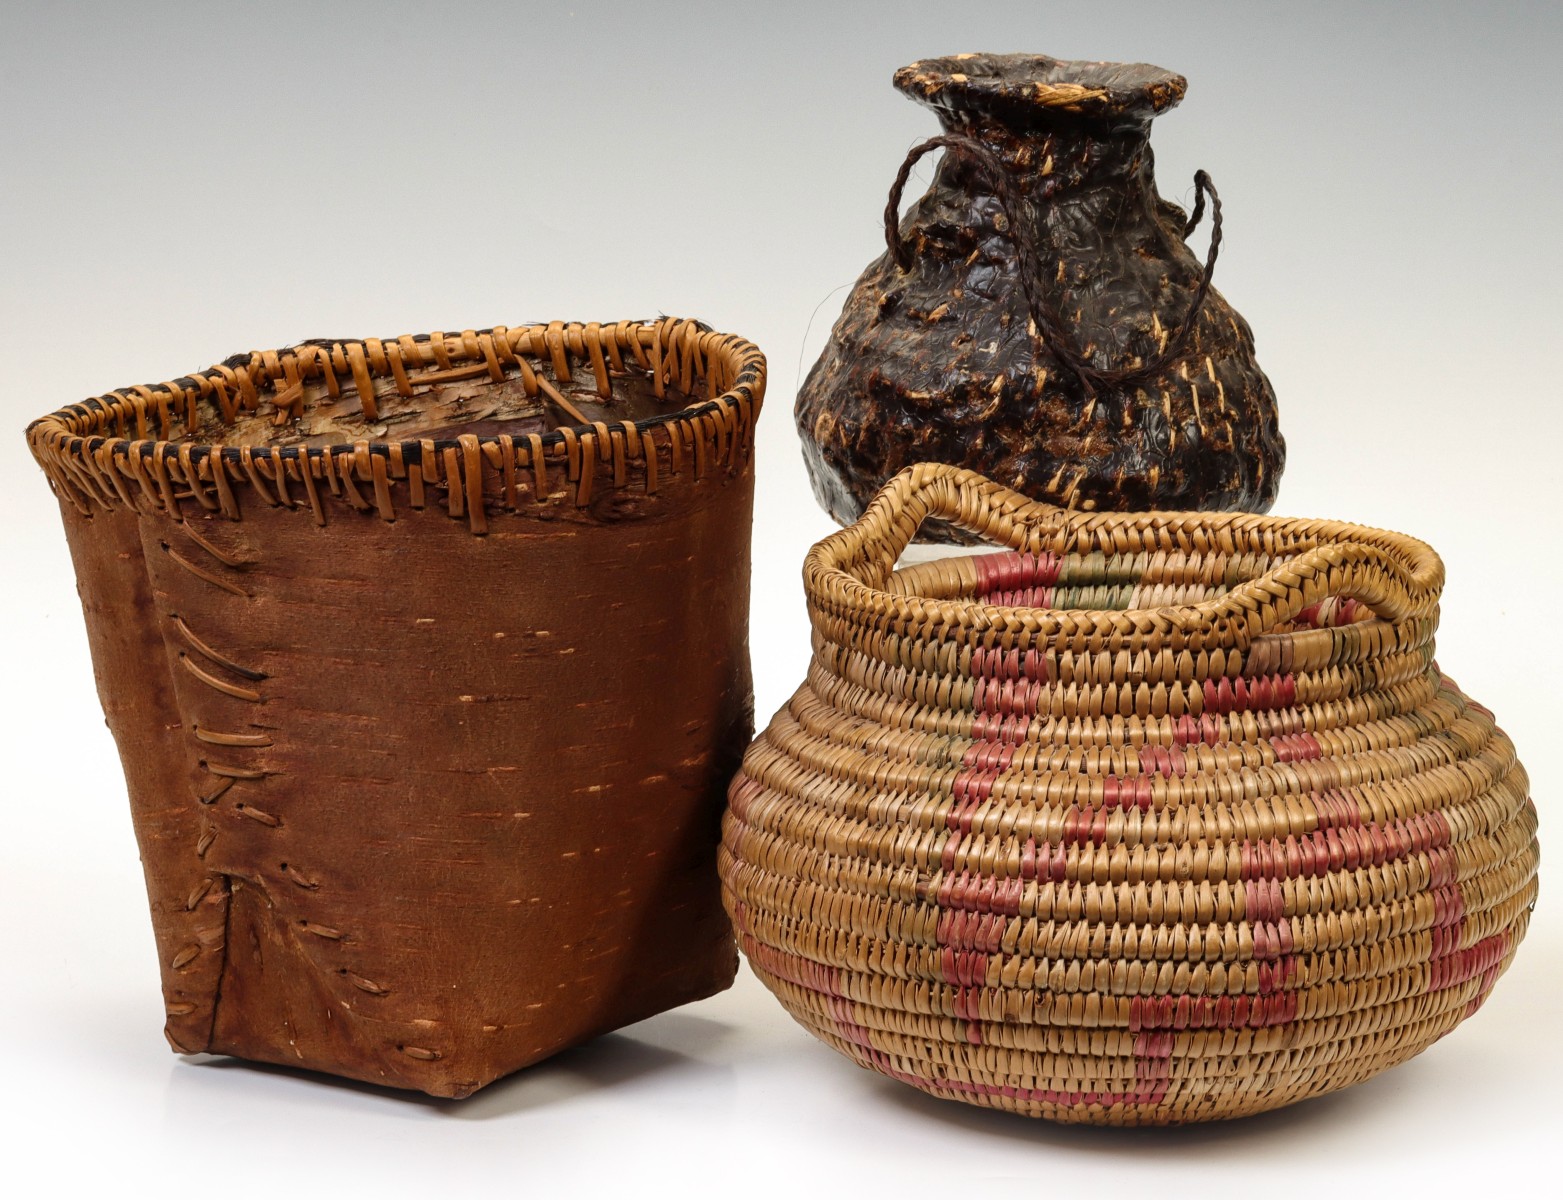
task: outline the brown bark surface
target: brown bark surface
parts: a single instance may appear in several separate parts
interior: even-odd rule
[[[394,523],[346,511],[321,530],[302,513],[263,508],[242,520],[64,511],[78,563],[102,694],[126,765],[147,872],[175,1047],[310,1067],[444,1095],[460,1095],[572,1043],[727,987],[737,965],[712,866],[723,789],[753,729],[746,642],[748,475],[724,485],[673,480],[607,521],[563,503],[549,517],[501,516],[481,539],[439,509],[405,511]]]
[[[29,438],[58,495],[76,566],[100,695],[122,757],[144,861],[173,1046],[297,1066],[456,1097],[568,1046],[729,986],[737,959],[714,868],[724,790],[754,729],[747,640],[754,425],[764,387],[764,358],[749,344],[686,321],[546,326],[262,351],[164,385],[123,390],[61,411],[30,426]]]

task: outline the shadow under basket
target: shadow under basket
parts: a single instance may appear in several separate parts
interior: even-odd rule
[[[148,886],[173,1048],[293,1065],[441,1096],[461,1096],[572,1044],[728,987],[737,959],[714,868],[723,792],[753,729],[747,638],[754,424],[765,388],[764,358],[752,344],[684,320],[605,324],[554,324],[378,341],[313,343],[238,357],[197,375],[93,398],[34,422],[27,436],[60,501],[79,584],[100,696],[123,760]]]

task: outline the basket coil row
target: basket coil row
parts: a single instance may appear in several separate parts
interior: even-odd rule
[[[1128,1124],[1200,1120],[1254,1113],[1360,1081],[1421,1051],[1480,1006],[1522,939],[1536,891],[1535,811],[1511,742],[1435,665],[1433,637],[1444,568],[1430,548],[1409,538],[1337,523],[1212,514],[1081,515],[1037,504],[966,471],[924,464],[894,478],[857,524],[817,545],[804,570],[815,648],[808,679],[752,746],[732,787],[721,864],[726,902],[751,966],[805,1028],[856,1062],[935,1095],[1057,1120]],[[926,518],[946,519],[1009,549],[892,570]]]

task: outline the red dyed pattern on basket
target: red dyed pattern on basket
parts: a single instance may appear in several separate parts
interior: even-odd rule
[[[939,973],[944,982],[956,988],[953,1015],[967,1022],[966,1037],[973,1044],[981,1044],[980,991],[986,980],[989,952],[977,947],[997,941],[984,917],[993,917],[991,901],[995,880],[974,878],[967,872],[954,873],[957,851],[971,829],[978,808],[986,801],[999,774],[1010,766],[1016,746],[992,742],[975,742],[966,750],[962,767],[952,782],[952,804],[945,819],[950,832],[941,851],[941,866],[946,874],[938,890],[935,901],[942,910],[936,930],[936,942],[940,950]],[[974,929],[967,918],[985,883],[991,896],[985,912],[979,909]],[[954,918],[962,918],[958,929]],[[1002,921],[997,930],[1002,935]]]
[[[834,967],[776,949],[754,937],[748,918],[748,906],[740,902],[734,904],[732,915],[739,943],[746,957],[763,972],[809,990],[824,998],[827,1010],[841,1037],[862,1049],[872,1057],[883,1057],[871,1044],[870,1031],[856,1021],[850,999],[840,987],[839,972]]]
[[[1044,656],[1034,649],[1025,651],[978,647],[971,652],[970,673],[974,679],[973,705],[974,715],[970,736],[977,742],[1019,744],[1024,742],[1039,701],[1042,687],[1049,679],[1048,665]]]
[[[1298,628],[1332,628],[1356,623],[1361,620],[1372,619],[1373,613],[1353,597],[1331,597],[1301,609],[1292,623]]]
[[[1277,761],[1282,763],[1322,759],[1323,751],[1315,736],[1309,732],[1276,735],[1270,738],[1270,743],[1276,753]]]
[[[1073,804],[1065,812],[1061,837],[1062,844],[1066,846],[1089,844],[1100,846],[1106,843],[1108,817],[1112,810],[1105,806],[1082,807]]]
[[[1111,775],[1102,777],[1102,810],[1137,808],[1143,812],[1148,812],[1152,806],[1152,786],[1149,774],[1171,775],[1174,771],[1169,762],[1167,770],[1149,770],[1146,774],[1127,778]],[[1159,749],[1164,756],[1167,752],[1163,748],[1146,747],[1151,753],[1151,761],[1158,761],[1155,751]],[[1144,770],[1147,757],[1142,749],[1141,763]],[[1105,818],[1102,828],[1102,837],[1105,837]],[[1181,769],[1182,759],[1180,754],[1178,761]],[[1181,775],[1183,770],[1179,769],[1175,772]],[[1098,837],[1088,840],[1099,841]]]
[[[978,556],[975,560],[977,576],[976,598],[983,602],[998,605],[1020,607],[1052,607],[1062,560],[1050,552],[1037,553],[1004,552]]]
[[[1458,865],[1447,820],[1441,812],[1429,814],[1435,819],[1441,835],[1438,845],[1428,852],[1429,884],[1435,907],[1433,935],[1429,960],[1428,993],[1459,987],[1480,976],[1477,992],[1467,1006],[1466,1015],[1474,1012],[1484,1003],[1495,981],[1510,944],[1508,931],[1502,931],[1461,949],[1465,931],[1466,904],[1458,883]]]
[[[1198,744],[1214,747],[1222,741],[1222,724],[1219,717],[1208,711],[1196,716],[1186,713],[1179,717],[1174,728],[1174,741],[1177,746],[1182,747]]]
[[[903,1070],[887,1053],[872,1046],[871,1031],[857,1021],[852,1002],[840,986],[840,973],[836,968],[781,952],[756,939],[749,930],[747,905],[735,902],[733,915],[739,942],[749,961],[764,973],[809,990],[823,998],[827,1012],[839,1038],[858,1048],[862,1063],[894,1079],[925,1090],[1007,1098],[1060,1105],[1146,1103],[1142,1096],[1154,1096],[1159,1100],[1166,1084],[1127,1093],[1079,1092],[994,1085],[957,1080],[929,1078]]]
[[[892,1078],[922,1089],[982,1096],[992,1096],[1064,1106],[1159,1103],[1165,1096],[1170,1070],[1172,1034],[1152,1028],[1136,1031],[1136,1088],[1130,1091],[1118,1092],[1025,1088],[948,1079],[933,1079],[903,1070],[890,1056],[872,1045],[871,1031],[857,1021],[852,1002],[840,985],[840,974],[836,968],[781,952],[756,939],[749,930],[747,905],[734,904],[734,918],[740,944],[751,963],[765,973],[816,993],[823,998],[828,1015],[840,1038],[858,1048],[864,1063]]]
[[[986,982],[991,956],[999,953],[1006,920],[1018,914],[1025,879],[1038,875],[1036,842],[1028,841],[1022,864],[1022,878],[998,879],[956,870],[957,855],[999,777],[1011,767],[1018,745],[1024,742],[1049,674],[1045,657],[1039,651],[977,647],[970,654],[969,673],[973,681],[972,741],[951,784],[951,804],[944,819],[950,832],[942,848],[940,863],[944,876],[933,899],[940,911],[936,929],[940,978],[955,989],[953,1015],[966,1022],[966,1038],[972,1045],[982,1044],[981,994]],[[980,588],[1028,586],[1058,573],[1054,556],[998,555],[978,560]],[[1063,853],[1058,847],[1057,870],[1063,872]],[[1046,862],[1051,876],[1053,861]]]
[[[1295,676],[1290,673],[1282,675],[1212,679],[1207,677],[1202,684],[1202,697],[1205,713],[1228,714],[1234,712],[1257,711],[1270,711],[1292,707],[1296,699]]]
[[[1506,930],[1463,948],[1466,906],[1457,878],[1458,865],[1447,817],[1436,811],[1384,824],[1363,822],[1353,792],[1339,789],[1314,796],[1320,826],[1310,835],[1243,843],[1241,862],[1246,918],[1252,927],[1255,960],[1260,960],[1260,994],[1284,988],[1296,974],[1292,951],[1296,934],[1289,921],[1283,919],[1281,881],[1378,866],[1414,855],[1425,856],[1428,868],[1428,885],[1434,908],[1430,939],[1428,993],[1461,986],[1480,976],[1479,988],[1467,1008],[1467,1016],[1481,1006],[1495,983],[1511,941]]]
[[[1415,854],[1428,854],[1431,863],[1436,855],[1447,855],[1448,827],[1437,814],[1426,814],[1387,823],[1363,823],[1348,791],[1314,794],[1320,827],[1309,834],[1244,843],[1241,861],[1242,879],[1246,882],[1316,877],[1331,872],[1378,866]],[[1446,906],[1457,903],[1445,890],[1436,903]]]
[[[1285,914],[1284,895],[1280,878],[1259,874],[1262,869],[1256,861],[1258,847],[1246,842],[1241,851],[1241,868],[1244,881],[1244,916],[1250,927],[1252,939],[1252,955],[1258,969],[1258,990],[1261,997],[1284,991],[1295,979],[1296,965],[1293,954],[1296,938],[1292,924]],[[1296,1002],[1295,994],[1288,993],[1294,1014]]]
[[[1140,748],[1138,757],[1142,774],[1146,776],[1181,777],[1185,775],[1189,768],[1186,754],[1181,746],[1171,748],[1147,744]],[[1149,791],[1147,787],[1146,792],[1147,803],[1140,807],[1148,808]]]
[[[1311,797],[1320,829],[1334,829],[1357,828],[1363,824],[1360,803],[1355,793],[1344,789],[1331,789],[1326,791],[1313,793]]]
[[[1512,939],[1509,931],[1503,931],[1473,946],[1470,951],[1477,960],[1477,966],[1481,974],[1481,980],[1476,994],[1468,1004],[1465,1011],[1467,1017],[1474,1013],[1485,1003],[1501,971],[1503,962],[1510,950]],[[1479,966],[1484,962],[1488,964],[1483,968]]]

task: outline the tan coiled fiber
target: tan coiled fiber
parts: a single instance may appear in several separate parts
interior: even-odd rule
[[[815,654],[807,680],[751,747],[731,790],[721,863],[726,901],[752,968],[806,1029],[855,1061],[935,1095],[1062,1121],[1126,1124],[1211,1120],[1262,1111],[1363,1080],[1418,1053],[1480,1007],[1523,936],[1536,893],[1535,810],[1511,742],[1433,661],[1443,563],[1415,539],[1347,524],[1227,514],[1080,514],[1032,502],[967,470],[924,464],[896,475],[857,523],[815,546],[804,567]],[[892,569],[927,518],[950,520],[1008,551]]]

